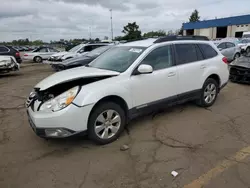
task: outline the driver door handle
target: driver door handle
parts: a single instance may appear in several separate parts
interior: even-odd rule
[[[168,77],[172,77],[176,75],[176,73],[174,72],[169,72]]]

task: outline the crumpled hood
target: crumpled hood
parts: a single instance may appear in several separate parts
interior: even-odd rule
[[[40,90],[44,90],[49,88],[60,83],[62,83],[74,80],[81,78],[99,77],[102,76],[115,76],[121,74],[118,72],[108,70],[100,69],[89,67],[77,67],[79,68],[75,68],[59,72],[55,73],[48,77],[43,80],[36,85],[35,88],[40,88]]]
[[[92,61],[90,60],[95,59],[87,56],[79,56],[81,57],[77,57],[66,60],[61,62],[60,64],[66,65],[64,66],[71,65],[77,63],[88,61]]]
[[[56,53],[51,56],[56,57],[57,57],[68,54],[70,52],[64,51],[66,52],[62,52]]]
[[[250,57],[242,56],[239,58],[238,58],[231,63],[230,66],[237,66],[241,67],[250,68]]]

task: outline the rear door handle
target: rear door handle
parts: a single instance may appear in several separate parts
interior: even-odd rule
[[[176,73],[174,72],[170,72],[168,75],[168,77],[172,77],[176,75]]]
[[[201,69],[205,69],[206,67],[206,65],[204,63],[202,66],[201,64]]]

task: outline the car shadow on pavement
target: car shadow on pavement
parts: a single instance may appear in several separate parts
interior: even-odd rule
[[[5,73],[1,74],[0,72],[0,78],[12,77],[16,77],[24,75],[21,73]]]

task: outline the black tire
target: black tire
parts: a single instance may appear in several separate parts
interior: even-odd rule
[[[35,56],[33,60],[33,61],[37,63],[41,63],[42,62],[42,58],[39,56]]]
[[[213,105],[216,100],[217,96],[219,92],[219,83],[215,80],[211,78],[209,78],[204,82],[203,86],[200,96],[200,98],[196,101],[197,105],[198,105],[202,107],[209,107]],[[212,97],[213,100],[211,102],[207,102],[205,99],[205,92],[207,88],[210,85],[214,85],[215,87],[215,94],[214,98]]]
[[[116,140],[120,135],[124,129],[126,121],[126,116],[124,111],[118,104],[111,102],[104,102],[95,107],[91,113],[89,118],[88,125],[88,137],[97,144],[103,145],[106,144],[110,143]],[[95,127],[97,119],[100,114],[104,113],[108,110],[113,110],[119,114],[120,118],[120,125],[118,131],[110,138],[103,139],[98,136],[95,130]],[[100,130],[99,134],[101,132]],[[103,132],[105,131],[104,129]]]
[[[240,53],[236,53],[234,57],[234,60],[240,57],[241,54]]]
[[[246,52],[247,55],[250,54],[250,47],[247,47]]]

